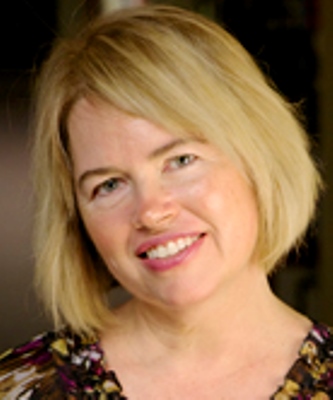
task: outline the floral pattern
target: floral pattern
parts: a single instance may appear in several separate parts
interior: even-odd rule
[[[272,400],[328,400],[333,399],[333,330],[321,324],[314,324],[306,339],[304,341],[299,351],[299,357],[294,364],[285,378],[284,385],[272,396]]]
[[[37,337],[27,344],[4,353],[0,358],[0,398],[8,400],[37,400],[41,399],[54,400],[66,399],[71,400],[127,400],[122,394],[122,388],[116,377],[114,372],[104,370],[103,365],[103,353],[95,339],[89,339],[73,334],[68,330],[64,330],[57,333],[51,332]]]
[[[28,343],[4,353],[0,358],[0,398],[6,400],[37,400],[41,399],[54,400],[66,399],[71,400],[126,400],[115,372],[105,370],[102,350],[94,337],[90,339],[71,333],[67,328],[59,332],[51,332],[38,336]],[[271,396],[271,400],[328,400],[333,399],[333,330],[321,324],[314,324],[311,330],[305,339],[299,351],[299,357],[289,371],[282,386]]]

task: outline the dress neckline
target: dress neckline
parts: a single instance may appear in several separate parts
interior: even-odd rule
[[[78,335],[71,334],[68,330],[60,332],[57,340],[51,345],[60,374],[66,390],[73,395],[94,394],[104,394],[108,400],[126,400],[121,383],[114,370],[106,370],[104,352],[97,339],[86,339]],[[312,326],[301,344],[297,358],[287,373],[282,384],[270,398],[270,400],[291,399],[296,398],[299,393],[311,396],[319,392],[321,386],[329,385],[333,388],[333,332],[325,325],[313,322]],[[330,374],[328,374],[328,361],[331,365]],[[318,381],[321,385],[318,390]],[[300,397],[308,399],[312,397]]]

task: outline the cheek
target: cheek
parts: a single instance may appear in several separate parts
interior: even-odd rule
[[[258,213],[256,200],[252,190],[245,180],[237,174],[231,174],[225,177],[225,174],[213,173],[203,179],[201,179],[181,189],[181,193],[183,204],[186,200],[188,206],[195,210],[201,217],[214,225],[220,232],[223,236],[231,238],[234,240],[252,240],[256,240],[258,228]]]
[[[231,230],[230,235],[240,249],[242,245],[246,248],[254,249],[256,246],[258,235],[258,211],[256,199],[252,191],[248,186],[243,184],[231,191],[227,201],[226,211],[226,215],[230,217],[231,222],[228,228]]]
[[[177,193],[180,200],[183,204],[199,211],[203,214],[212,212],[217,216],[222,210],[224,208],[227,201],[227,197],[230,195],[225,188],[225,186],[222,179],[211,179],[211,175],[206,175],[190,182],[178,188]]]
[[[88,213],[81,213],[84,224],[86,228],[88,234],[90,238],[94,244],[97,250],[105,261],[106,261],[119,245],[120,240],[122,235],[122,231],[116,219],[106,213],[95,213],[92,215]]]

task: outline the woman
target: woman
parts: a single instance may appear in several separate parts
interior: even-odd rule
[[[54,319],[56,330],[4,355],[1,364],[0,392],[4,398],[45,399],[250,399],[330,399],[333,395],[333,357],[332,332],[326,326],[315,323],[275,298],[266,279],[293,246],[299,245],[313,215],[321,181],[311,157],[307,137],[290,106],[267,82],[247,52],[224,29],[191,12],[167,6],[149,6],[115,13],[94,23],[79,37],[59,44],[44,67],[38,90],[35,157],[37,205],[37,280],[39,291]],[[112,288],[119,284],[132,296],[124,303],[112,306]]]

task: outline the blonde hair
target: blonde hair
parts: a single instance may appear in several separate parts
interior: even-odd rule
[[[177,134],[189,133],[216,145],[242,168],[252,183],[257,198],[260,223],[257,253],[260,261],[268,273],[302,238],[313,215],[320,185],[320,178],[310,154],[308,139],[291,106],[269,84],[251,57],[237,41],[220,26],[196,14],[170,6],[148,6],[119,11],[96,21],[79,36],[59,43],[46,63],[39,83],[36,110],[36,135],[35,158],[37,209],[36,234],[37,280],[41,293],[57,324],[65,322],[75,330],[88,333],[103,326],[110,313],[107,298],[111,279],[85,232],[76,208],[67,143],[67,121],[73,105],[82,97],[98,98],[125,112],[150,120]]]

